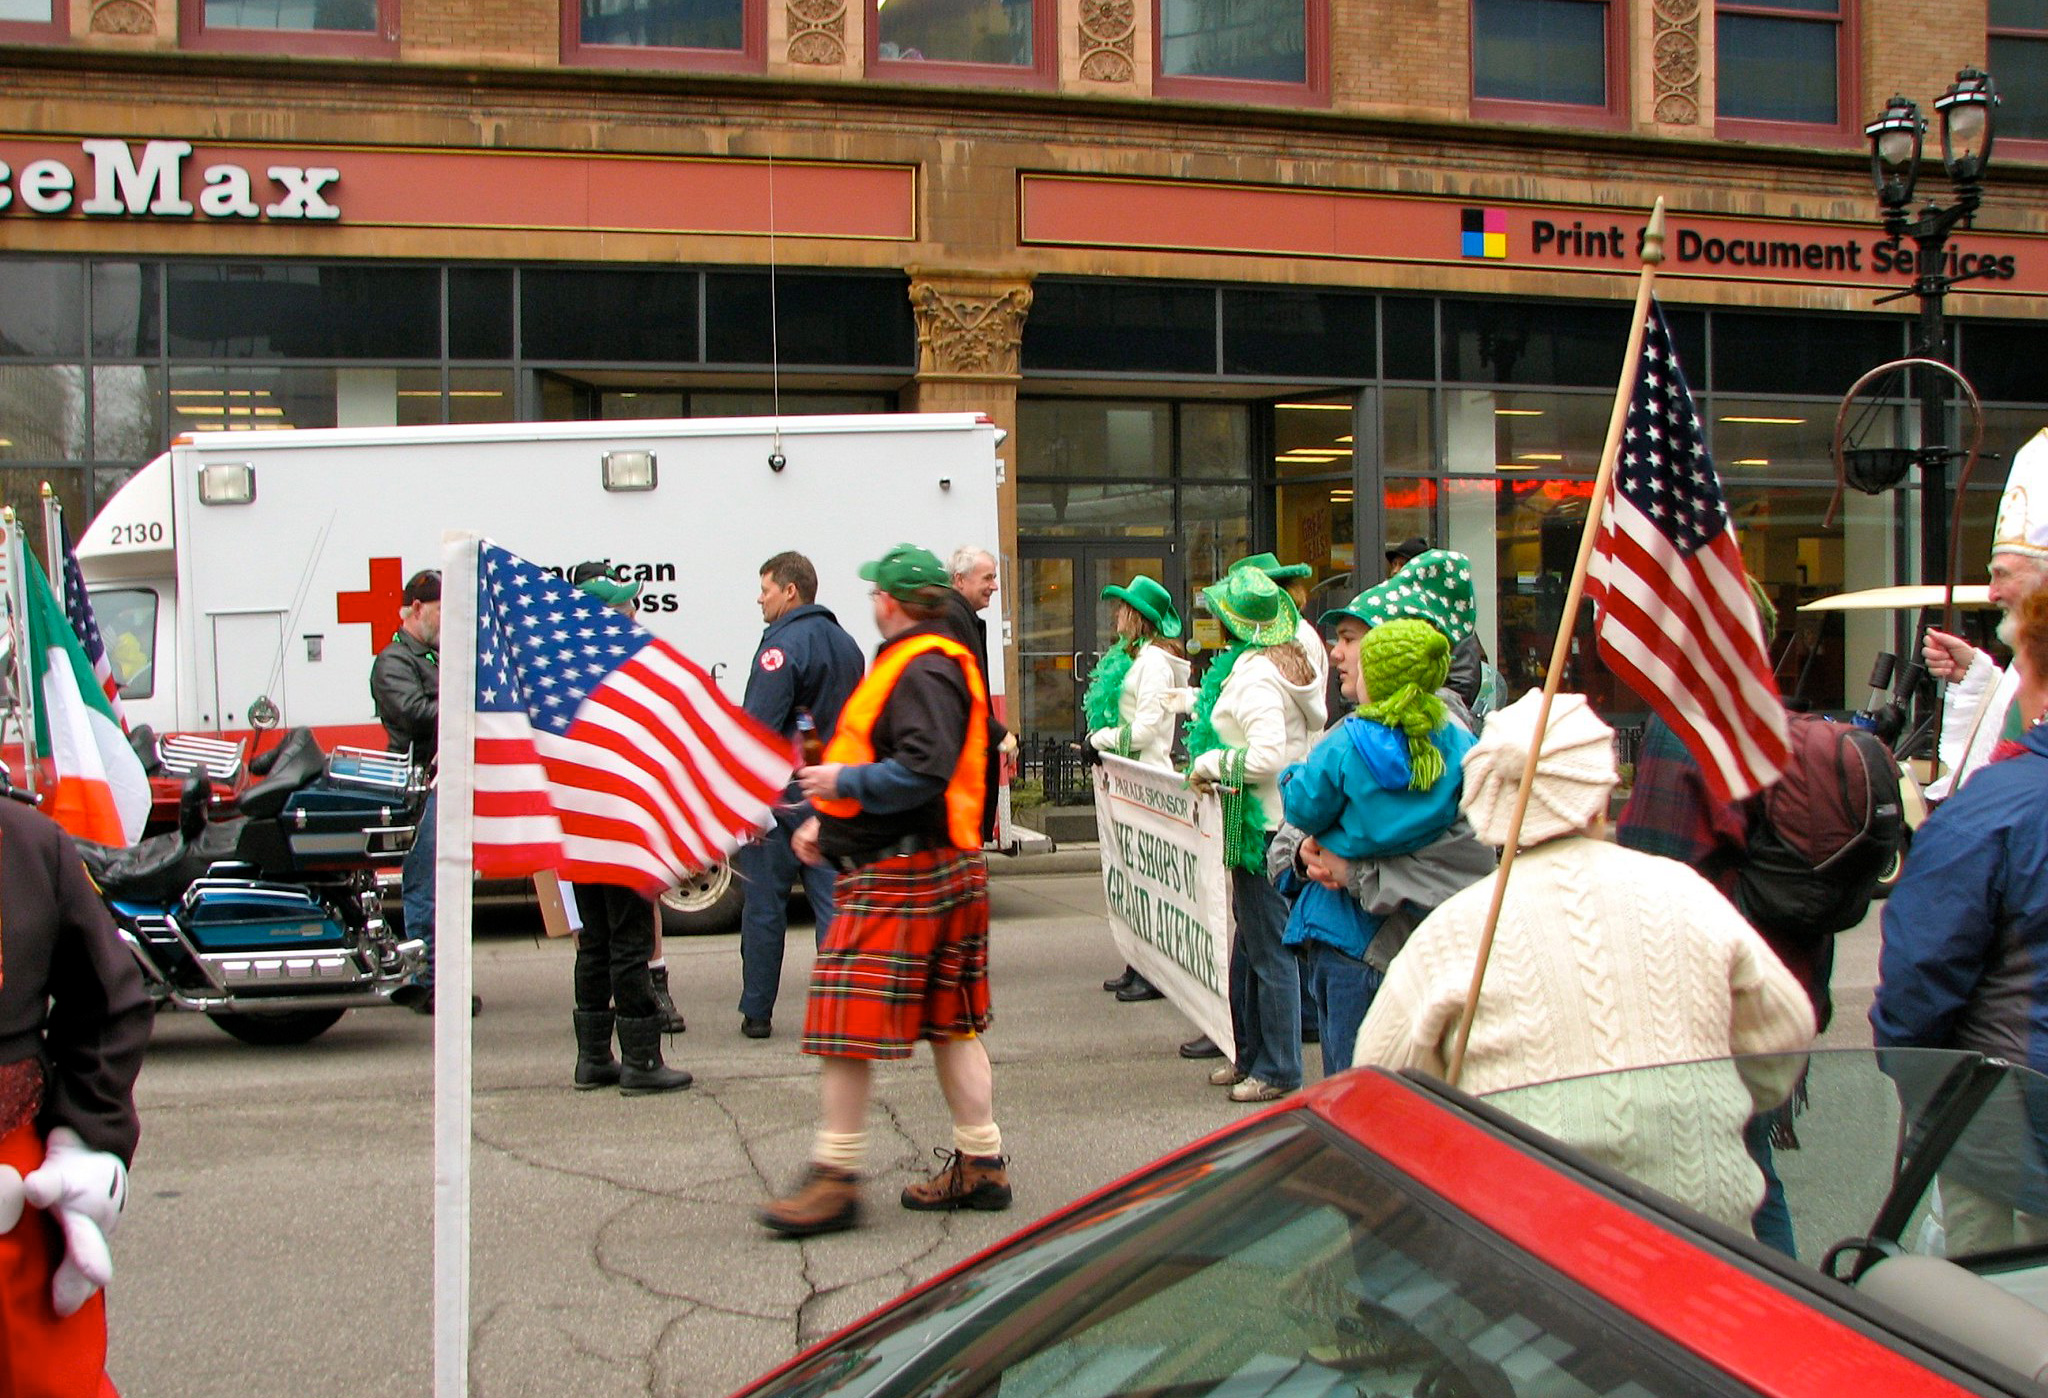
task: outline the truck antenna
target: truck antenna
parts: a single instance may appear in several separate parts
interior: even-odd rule
[[[779,373],[779,317],[777,297],[777,261],[774,156],[771,144],[768,154],[768,241],[770,285],[771,381],[771,397],[773,424],[773,443],[768,461],[771,470],[779,473],[786,465],[780,432]]]

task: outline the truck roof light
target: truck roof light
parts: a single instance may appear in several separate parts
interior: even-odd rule
[[[651,491],[657,487],[657,463],[653,452],[641,450],[622,450],[605,453],[602,459],[602,484],[606,491]]]
[[[255,493],[253,466],[249,463],[209,463],[201,468],[198,483],[201,503],[208,505],[246,505],[253,501]]]

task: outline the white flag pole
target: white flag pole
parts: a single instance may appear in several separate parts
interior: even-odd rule
[[[478,534],[452,531],[443,534],[437,838],[434,878],[436,895],[434,1102],[434,1398],[465,1398],[468,1393],[472,1089],[471,948],[473,812],[473,762]]]

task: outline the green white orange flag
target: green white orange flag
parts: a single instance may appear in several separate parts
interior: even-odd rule
[[[104,844],[127,845],[139,838],[152,803],[149,783],[139,759],[128,742],[70,622],[40,565],[23,549],[27,647],[36,697],[35,714],[36,759],[52,780],[41,809],[78,839]]]

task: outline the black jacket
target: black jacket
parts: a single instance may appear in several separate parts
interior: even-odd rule
[[[391,751],[411,751],[415,767],[430,768],[436,758],[438,739],[438,653],[401,629],[374,660],[369,683],[378,718],[385,728],[387,745]]]
[[[45,1136],[54,1126],[70,1126],[89,1147],[131,1160],[140,1130],[132,1092],[151,1030],[152,1010],[138,970],[91,883],[72,839],[52,820],[11,799],[0,799],[0,1014],[0,1063],[41,1056],[47,1073],[37,1127]]]
[[[806,709],[814,719],[820,741],[829,741],[836,727],[839,712],[865,673],[865,660],[857,643],[837,622],[832,611],[813,602],[790,609],[766,628],[747,676],[743,706],[751,716],[787,737],[795,735],[796,709]]]
[[[974,653],[981,670],[985,689],[988,681],[986,624],[957,589],[947,588],[946,593],[946,610],[930,627],[968,646]],[[989,716],[983,816],[983,838],[985,843],[994,840],[997,822],[1001,756],[998,747],[1009,731],[996,719],[992,699]]]

